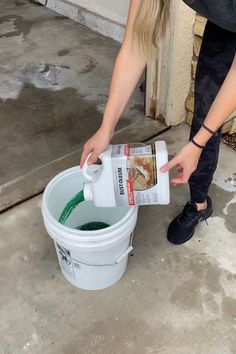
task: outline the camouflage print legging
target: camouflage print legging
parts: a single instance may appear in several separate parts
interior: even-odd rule
[[[225,79],[233,61],[236,51],[236,33],[231,32],[221,28],[214,24],[208,21],[206,27],[197,67],[195,86],[195,108],[193,121],[191,129],[190,137],[194,136],[200,128],[215,98]],[[191,200],[197,203],[202,203],[205,201],[217,166],[221,136],[221,128],[209,141],[203,151],[197,169],[192,175],[189,182],[191,196]]]

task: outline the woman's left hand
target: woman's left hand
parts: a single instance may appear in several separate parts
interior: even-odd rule
[[[199,159],[201,155],[202,151],[202,150],[197,147],[191,142],[189,142],[172,160],[161,168],[161,172],[167,172],[173,168],[175,166],[178,172],[177,174],[171,181],[174,185],[187,183],[189,179],[192,174],[197,168]]]

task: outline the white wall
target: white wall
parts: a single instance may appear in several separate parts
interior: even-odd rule
[[[122,42],[124,33],[125,26],[127,18],[129,5],[130,0],[47,0],[47,7],[76,21],[87,26],[96,31],[108,37],[112,38],[117,41]],[[45,4],[45,0],[38,0],[40,3]]]
[[[129,0],[69,0],[69,1],[100,15],[114,21],[119,23],[120,24],[125,24],[126,22],[128,11],[129,4]]]

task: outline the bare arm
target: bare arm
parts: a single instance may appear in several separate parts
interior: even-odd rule
[[[236,54],[234,60],[234,61],[228,74],[214,102],[204,122],[207,127],[209,127],[213,131],[217,131],[221,126],[230,116],[236,108]],[[195,140],[201,145],[205,145],[211,136],[204,128],[201,128],[197,134],[196,133]]]
[[[92,152],[89,163],[95,162],[99,154],[104,151],[107,147],[114,132],[117,123],[126,105],[138,82],[146,65],[145,61],[138,56],[133,49],[132,40],[132,33],[133,25],[139,5],[141,0],[131,0],[128,18],[126,28],[124,39],[115,63],[109,94],[108,101],[105,110],[102,124],[98,131],[86,142],[81,158],[80,165],[82,166],[89,153]]]
[[[143,60],[134,53],[132,42],[132,33],[133,23],[136,15],[140,0],[131,0],[130,7],[124,40],[116,60],[113,73],[108,100],[104,115],[103,126],[112,132],[114,131],[115,126],[119,119],[126,105],[138,82],[141,76],[146,64]]]

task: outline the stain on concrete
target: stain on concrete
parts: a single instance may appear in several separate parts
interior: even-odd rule
[[[226,277],[227,280],[229,281],[233,281],[234,279],[234,274],[230,273],[228,273]]]
[[[195,277],[199,278],[201,281],[204,277],[204,274],[206,270],[206,266],[204,261],[203,263],[202,257],[195,257],[191,259],[189,259],[187,267],[188,271],[189,270],[193,273]]]
[[[81,334],[81,345],[82,343],[84,353],[90,353],[92,347],[92,352],[100,354],[104,353],[104,347],[107,353],[136,353],[134,352],[143,353],[156,353],[160,350],[147,350],[149,349],[155,334],[156,329],[150,326],[146,321],[142,319],[142,316],[137,308],[138,315],[134,316],[133,314],[128,315],[130,310],[124,305],[124,310],[128,314],[126,315],[119,316],[119,312],[113,317],[108,317],[93,321],[90,326],[85,329]],[[172,327],[163,324],[158,329],[158,336],[164,335],[162,336],[165,337],[165,333],[172,334]],[[78,348],[72,343],[63,347],[64,352],[74,353]],[[139,348],[134,350],[132,350],[134,347]],[[142,313],[146,312],[143,308]],[[160,341],[158,347],[161,346]]]
[[[214,314],[218,314],[220,310],[220,308],[216,301],[215,301],[214,297],[211,293],[207,292],[207,293],[203,295],[202,299],[207,310],[212,313]]]
[[[91,57],[88,56],[84,59],[86,60],[86,64],[85,64],[84,68],[78,71],[81,75],[81,73],[83,74],[91,72],[92,70],[96,68],[97,64],[97,62]]]
[[[204,283],[209,292],[214,293],[219,293],[222,289],[221,283],[220,281],[222,273],[222,271],[218,266],[217,264],[212,263],[206,259],[205,255],[201,256],[195,256],[195,257],[188,260],[188,264],[185,265],[186,269],[194,273],[194,277],[198,277],[202,284]]]
[[[41,67],[40,72],[41,73],[48,73],[50,69],[50,68],[49,64],[45,64]]]
[[[231,297],[225,296],[224,295],[222,302],[222,308],[224,315],[228,318],[232,320],[235,320],[236,316],[236,299]]]
[[[175,252],[172,253],[172,258],[174,262],[178,264],[179,263],[181,263],[181,257],[179,253]]]
[[[23,35],[24,37],[28,35],[30,32],[32,26],[32,22],[30,21],[26,21],[22,16],[14,15],[8,15],[4,16],[1,16],[0,19],[0,24],[2,24],[8,22],[12,22],[14,27],[15,27],[15,30],[8,32],[5,33],[0,35],[0,39],[4,37],[9,38],[7,37],[11,37]]]
[[[231,183],[233,186],[234,187],[236,188],[236,173],[234,173],[234,175],[233,179]]]
[[[58,158],[70,152],[75,149],[96,131],[100,125],[102,119],[102,115],[97,109],[95,103],[87,100],[74,89],[70,88],[54,91],[38,88],[30,84],[26,84],[21,91],[17,99],[0,100],[0,145],[1,151],[0,168],[1,172],[0,181],[1,185],[17,177],[22,175],[36,167]]]
[[[66,65],[58,65],[47,63],[42,62],[32,65],[26,66],[26,67],[23,71],[23,82],[26,84],[31,84],[37,87],[44,88],[49,88],[52,86],[56,86],[61,76],[65,74],[64,69],[68,70],[70,67]]]
[[[80,94],[77,90],[70,88],[55,91],[43,88],[38,88],[30,84],[25,84],[17,99],[0,100],[0,147],[1,151],[0,168],[1,173],[0,178],[0,185],[25,174],[35,168],[67,154],[81,146],[100,126],[102,119],[102,114],[97,108],[96,102],[89,101]],[[127,124],[127,120],[122,120],[122,124]]]
[[[165,140],[167,144],[167,146],[171,145],[176,143],[176,141],[169,136],[165,136]]]
[[[236,188],[236,173],[232,173],[231,176],[229,176],[226,180],[225,178],[225,183],[229,183],[234,187]]]
[[[214,213],[213,216],[218,216],[223,218],[224,219],[227,230],[233,233],[236,233],[236,217],[235,219],[236,211],[236,203],[233,203],[229,205],[228,210],[227,209],[228,213],[226,216],[223,211],[225,207],[235,196],[235,192],[230,192],[223,189],[219,187],[215,184],[212,184],[210,190],[210,195],[212,199],[213,203],[213,209]]]
[[[21,0],[15,0],[15,6],[17,7],[21,7],[26,5],[26,2]]]
[[[70,52],[70,50],[68,49],[65,49],[61,50],[56,54],[61,57],[64,56],[68,55]]]
[[[131,110],[134,110],[139,112],[143,114],[144,114],[144,104],[134,104],[131,108]]]
[[[225,225],[228,230],[233,233],[236,234],[236,203],[233,203],[229,205],[227,209],[227,215],[224,216],[225,220]]]
[[[68,20],[68,17],[61,15],[57,15],[53,17],[55,18],[53,19],[58,20]]]
[[[222,289],[222,287],[220,281],[222,270],[216,265],[218,264],[213,264],[209,262],[205,265],[206,271],[205,278],[205,282],[206,286],[211,293],[216,293],[221,291]]]
[[[201,285],[200,281],[196,279],[191,279],[186,281],[175,289],[173,293],[171,294],[170,301],[173,304],[178,305],[181,309],[186,310],[196,310],[200,312],[202,311],[202,305],[201,296],[199,292]]]

